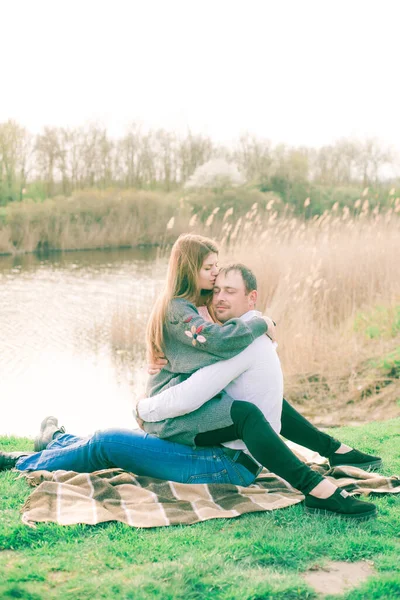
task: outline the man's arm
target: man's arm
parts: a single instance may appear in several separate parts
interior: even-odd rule
[[[137,416],[144,421],[155,422],[170,418],[178,417],[196,410],[226,387],[231,381],[235,379],[250,367],[255,357],[251,345],[232,358],[211,365],[200,369],[183,382],[168,389],[154,396],[140,400],[136,406]]]

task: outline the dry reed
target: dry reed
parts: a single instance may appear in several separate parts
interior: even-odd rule
[[[313,413],[316,405],[323,408],[322,422],[340,422],[344,406],[347,419],[352,402],[370,393],[372,371],[366,366],[369,359],[381,356],[399,346],[400,332],[395,329],[392,340],[386,336],[369,339],[364,330],[357,333],[354,329],[355,316],[361,312],[367,314],[378,305],[386,306],[389,312],[400,302],[400,251],[399,223],[397,219],[369,217],[366,208],[357,218],[347,218],[345,210],[342,216],[336,216],[334,211],[308,222],[295,219],[272,219],[267,223],[257,223],[254,216],[248,215],[249,228],[243,223],[233,243],[225,248],[222,259],[242,262],[253,268],[259,283],[259,309],[273,317],[278,324],[279,352],[285,374],[287,396],[305,405],[305,409]],[[388,410],[398,411],[393,401],[399,394],[397,374],[393,377]],[[354,418],[361,419],[360,404],[355,410]],[[379,379],[383,375],[375,372],[374,377]]]
[[[142,191],[125,191],[113,190],[102,192],[80,192],[69,198],[62,197],[50,199],[40,203],[26,201],[8,205],[0,218],[0,253],[33,252],[39,250],[78,250],[104,248],[134,247],[140,245],[164,244],[174,240],[179,232],[187,226],[190,210],[178,204],[175,197],[164,194]],[[165,229],[169,221],[170,227]]]
[[[322,423],[339,423],[350,417],[355,420],[371,419],[384,409],[386,417],[399,411],[394,400],[399,394],[398,373],[388,377],[368,363],[373,358],[379,358],[400,345],[399,329],[394,328],[390,335],[386,334],[370,339],[364,330],[355,331],[356,315],[364,314],[367,322],[369,313],[378,305],[385,306],[389,315],[400,302],[399,220],[396,215],[369,214],[366,203],[357,217],[349,215],[349,209],[327,211],[321,216],[308,221],[291,217],[278,217],[271,206],[261,214],[258,206],[254,205],[245,217],[235,220],[233,211],[226,210],[222,223],[210,218],[204,229],[222,243],[221,263],[241,261],[255,270],[259,285],[259,297],[258,308],[275,319],[278,324],[279,352],[285,375],[287,396],[302,406],[302,410]],[[129,345],[130,341],[125,331],[124,344]],[[193,215],[191,219],[192,226],[196,220]]]

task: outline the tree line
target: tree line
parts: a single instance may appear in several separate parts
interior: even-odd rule
[[[378,185],[391,172],[398,176],[400,164],[394,152],[375,139],[358,140],[344,139],[320,148],[294,147],[282,144],[278,145],[249,134],[243,135],[234,147],[228,148],[217,144],[209,137],[188,132],[184,137],[165,130],[144,131],[138,123],[129,126],[122,137],[112,138],[106,128],[96,123],[89,123],[76,128],[46,127],[36,136],[15,121],[0,122],[0,204],[5,204],[28,197],[39,199],[60,195],[69,196],[76,190],[117,188],[154,189],[168,191],[180,188],[199,166],[216,157],[223,158],[236,164],[247,182],[264,191],[275,190],[284,197],[296,182],[302,184],[310,182],[327,186]]]

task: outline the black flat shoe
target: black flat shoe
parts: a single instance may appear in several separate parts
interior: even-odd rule
[[[19,459],[24,456],[28,456],[33,454],[33,452],[6,452],[0,451],[0,471],[9,470],[13,469]]]
[[[377,509],[374,504],[367,502],[358,500],[351,496],[344,490],[338,488],[328,499],[320,499],[310,495],[305,496],[305,512],[309,514],[330,516],[335,515],[347,519],[352,519],[361,521],[370,519],[376,517]]]
[[[335,453],[329,457],[329,462],[331,467],[340,466],[354,466],[364,470],[376,470],[381,469],[383,465],[382,460],[380,457],[367,454],[354,449],[346,453],[342,454]]]

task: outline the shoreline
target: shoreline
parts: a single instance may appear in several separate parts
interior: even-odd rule
[[[104,251],[104,252],[117,250],[146,249],[161,248],[164,244],[156,243],[140,243],[142,244],[132,245],[110,246],[87,248],[54,248],[47,250],[18,250],[15,252],[0,252],[0,257],[14,257],[28,255],[34,255],[40,258],[49,256],[56,254],[79,252]]]

